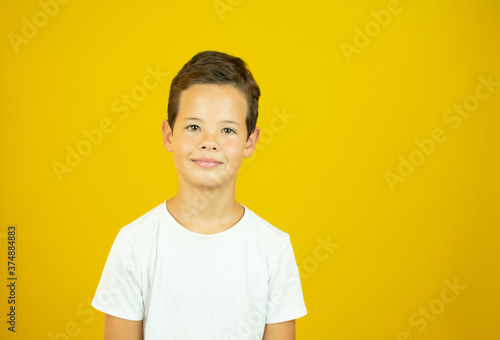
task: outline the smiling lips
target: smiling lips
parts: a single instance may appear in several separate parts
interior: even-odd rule
[[[199,166],[203,168],[212,168],[216,167],[221,164],[223,163],[214,159],[206,158],[199,158],[197,159],[192,159],[193,162]]]

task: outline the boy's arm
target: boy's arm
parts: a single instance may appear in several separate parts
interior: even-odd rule
[[[104,340],[143,340],[143,326],[142,321],[136,321],[128,320],[112,316],[108,314],[105,314],[104,321]]]
[[[270,324],[266,324],[263,337],[263,340],[295,340],[295,320],[290,320],[283,322]]]

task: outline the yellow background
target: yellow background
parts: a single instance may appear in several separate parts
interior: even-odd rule
[[[1,339],[101,339],[104,316],[87,305],[94,293],[112,243],[119,229],[176,193],[176,173],[169,154],[162,145],[161,122],[165,117],[170,83],[175,74],[196,52],[212,49],[236,55],[246,60],[262,90],[258,125],[266,131],[256,154],[242,166],[237,192],[238,200],[291,236],[301,274],[308,315],[297,321],[297,339],[500,339],[499,207],[500,87],[493,87],[486,100],[477,100],[478,76],[500,82],[500,4],[489,0],[432,1],[402,0],[398,6],[392,1],[269,1],[245,0],[195,1],[68,1],[44,16],[41,3],[33,1],[4,1],[0,6],[0,162],[1,311]],[[8,224],[17,224],[17,333],[7,332],[7,259],[6,236]],[[66,164],[67,148],[83,147],[87,139],[82,131],[97,129],[103,120],[114,128],[59,180],[52,162]],[[138,95],[148,68],[169,72],[123,120],[111,105],[123,95]],[[457,127],[443,116],[456,104],[476,105],[480,105]],[[437,128],[447,137],[422,159],[414,140],[430,139]],[[386,178],[387,171],[397,175],[402,162],[411,156],[420,164],[391,188]],[[36,34],[25,27],[26,41],[12,43],[13,36],[22,37],[24,24],[38,22]],[[374,13],[397,9],[383,25],[376,23]],[[463,289],[455,295],[445,287],[455,280]],[[357,52],[346,56],[340,46],[358,47]],[[356,35],[370,28],[369,42]],[[424,308],[431,312],[427,320],[420,314]],[[321,244],[336,244],[327,250]]]

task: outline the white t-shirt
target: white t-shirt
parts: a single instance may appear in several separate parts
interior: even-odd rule
[[[242,204],[245,210],[243,217],[232,227],[219,233],[208,235],[193,232],[183,227],[171,216],[164,202],[120,230],[109,253],[92,305],[97,310],[123,319],[143,320],[144,340],[225,340],[262,339],[265,323],[276,323],[299,318],[307,314],[302,292],[300,278],[289,235],[268,223]]]

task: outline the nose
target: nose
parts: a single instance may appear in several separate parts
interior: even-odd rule
[[[205,150],[215,150],[216,152],[217,148],[216,145],[214,143],[208,142],[206,142],[202,144],[202,149]]]
[[[209,133],[204,133],[203,136],[201,144],[201,149],[204,150],[210,150],[217,151],[219,148],[218,144],[213,134]]]

